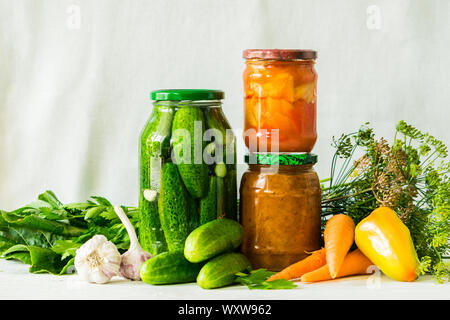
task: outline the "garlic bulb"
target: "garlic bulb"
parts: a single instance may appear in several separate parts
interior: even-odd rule
[[[95,235],[78,249],[77,249],[75,257],[75,267],[79,275],[82,279],[92,283],[107,283],[113,276],[118,275],[120,269],[121,257],[120,253],[115,245],[111,242],[103,235]]]
[[[130,246],[128,251],[123,254],[120,267],[120,273],[123,277],[134,280],[140,280],[140,275],[139,271],[141,266],[144,262],[153,256],[150,254],[141,247],[137,238],[136,233],[131,223],[122,208],[118,206],[114,206],[114,210],[121,220],[127,231],[130,239]]]

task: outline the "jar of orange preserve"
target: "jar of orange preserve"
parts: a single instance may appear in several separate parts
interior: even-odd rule
[[[244,51],[243,55],[246,60],[246,68],[243,75],[245,100],[244,141],[251,152],[303,152],[307,153],[312,150],[317,138],[316,127],[316,110],[317,74],[314,68],[315,60],[317,55],[316,51],[308,50],[249,49]],[[278,128],[278,135],[274,130]]]
[[[244,237],[241,249],[251,262],[253,268],[265,268],[269,270],[278,271],[306,257],[307,253],[320,248],[321,214],[321,190],[318,176],[312,166],[317,162],[317,156],[312,154],[301,154],[297,153],[285,154],[256,153],[246,156],[246,161],[249,165],[248,171],[242,176],[240,191],[240,221],[244,229]]]

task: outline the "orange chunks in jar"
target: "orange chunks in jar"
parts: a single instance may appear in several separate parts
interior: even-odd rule
[[[310,83],[301,84],[295,88],[294,97],[295,101],[301,100],[305,101],[309,103],[312,103],[316,101],[316,88],[315,83],[312,82]]]
[[[294,80],[291,74],[285,73],[279,73],[281,74],[276,74],[272,77],[267,78],[262,81],[257,81],[251,82],[249,86],[253,96],[257,96],[261,98],[270,98],[285,99],[286,101],[293,102],[294,100]]]
[[[301,152],[311,152],[317,138],[316,127],[316,85],[317,77],[312,64],[304,61],[263,61],[259,60],[253,61],[249,60],[244,75],[245,103],[244,107],[245,115],[245,130],[254,129],[254,133],[245,136],[246,143],[252,152],[259,151]],[[258,144],[257,150],[253,150],[249,143],[252,138],[257,140]],[[278,141],[271,141],[272,135],[270,130],[278,130]],[[267,143],[266,148],[260,144]],[[274,142],[278,146],[273,146]]]

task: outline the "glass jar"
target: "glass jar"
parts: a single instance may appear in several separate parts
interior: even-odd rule
[[[314,68],[315,60],[317,55],[315,51],[307,50],[268,50],[251,49],[243,51],[246,62],[246,68],[243,75],[245,99],[244,139],[247,146],[251,152],[302,152],[309,153],[313,148],[317,138],[316,125],[316,108],[317,74]],[[278,136],[273,130],[278,129]]]
[[[307,256],[307,252],[311,252],[320,248],[321,216],[321,190],[319,180],[313,166],[317,161],[317,156],[310,154],[255,154],[246,156],[246,162],[249,163],[249,167],[242,177],[240,189],[240,221],[244,229],[244,237],[241,250],[249,258],[253,268],[264,268],[274,271],[279,271]]]
[[[183,249],[185,239],[190,232],[201,224],[222,217],[237,219],[236,143],[234,134],[222,110],[221,101],[224,95],[222,91],[193,89],[182,90],[160,90],[152,92],[153,111],[141,134],[140,143],[140,192],[139,197],[140,219],[138,232],[141,245],[152,254]]]

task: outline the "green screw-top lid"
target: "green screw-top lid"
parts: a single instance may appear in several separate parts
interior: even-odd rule
[[[250,154],[245,154],[245,162],[249,164],[275,165],[298,165],[313,164],[317,163],[318,156],[314,154],[296,153],[254,153]]]
[[[154,100],[177,101],[189,100],[193,101],[194,100],[220,100],[224,98],[224,92],[219,90],[203,89],[169,89],[165,90],[157,90],[151,92],[151,99]]]

